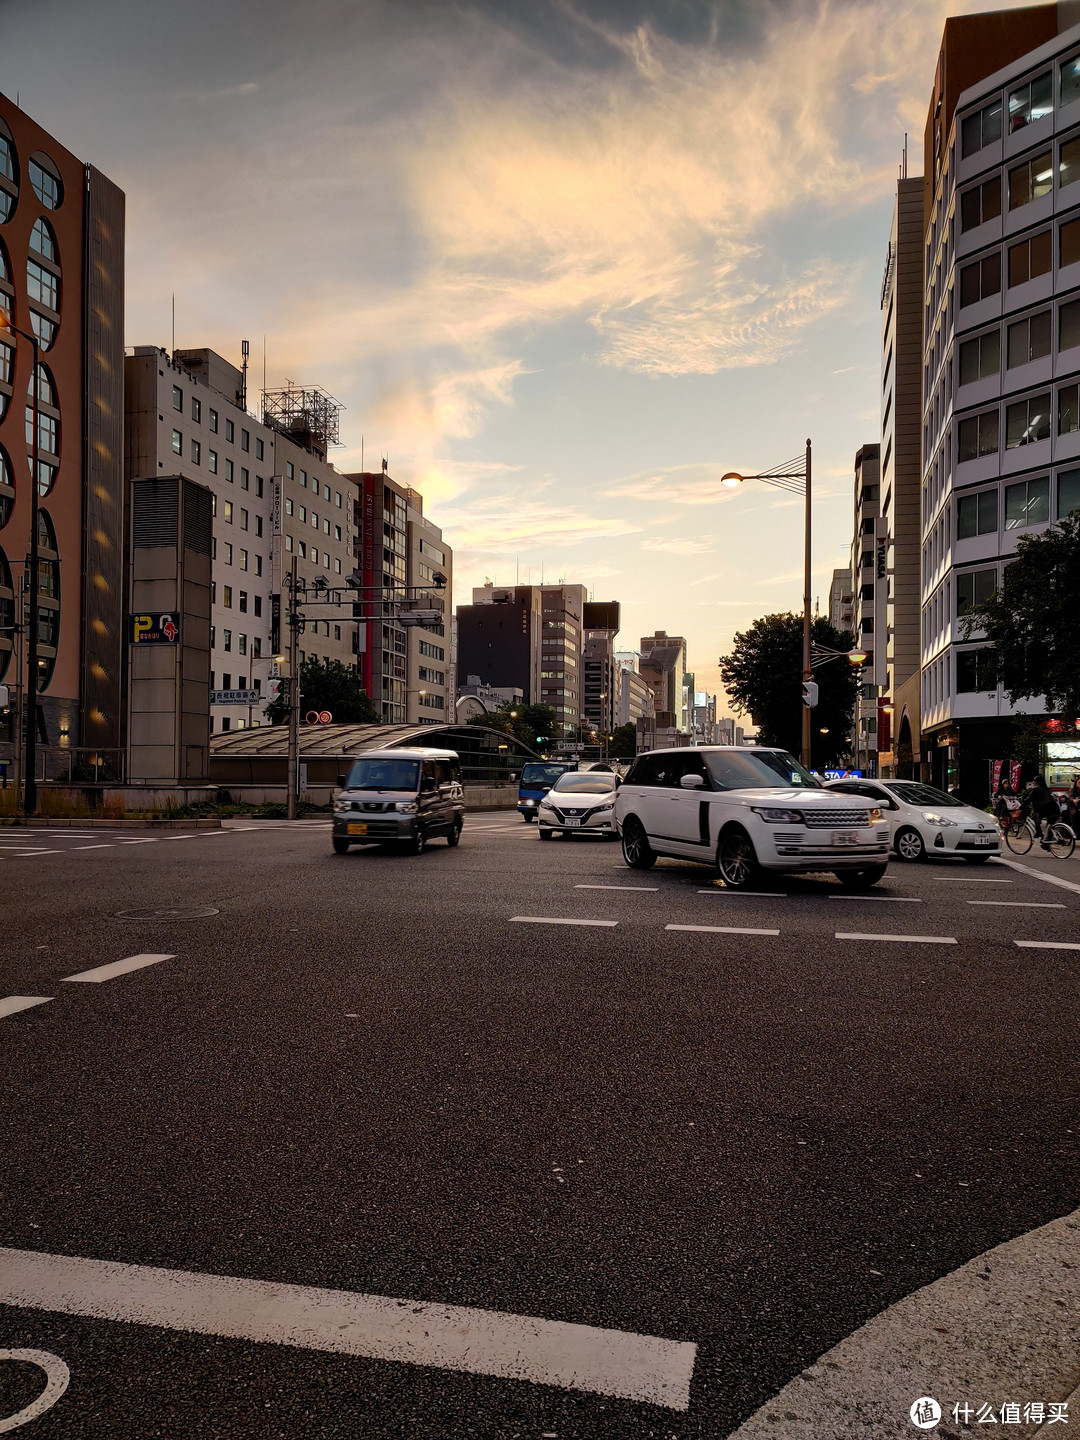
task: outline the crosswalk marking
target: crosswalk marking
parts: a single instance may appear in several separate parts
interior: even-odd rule
[[[63,978],[65,983],[100,983],[148,966],[154,965],[175,957],[173,954],[153,954],[147,953],[136,955]]]

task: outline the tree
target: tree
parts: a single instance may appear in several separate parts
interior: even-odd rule
[[[1071,723],[1080,717],[1080,517],[1071,516],[1040,534],[1020,537],[1015,559],[1005,567],[1002,587],[966,618],[966,639],[977,629],[983,630],[990,649],[981,662],[989,680],[1002,683],[1013,705],[1029,697],[1044,696],[1047,708]]]
[[[633,758],[636,753],[637,731],[634,722],[629,723],[616,727],[612,733],[608,749],[609,758]]]
[[[496,711],[473,717],[468,723],[495,729],[512,736],[534,749],[545,750],[555,739],[557,722],[554,710],[549,706],[519,702],[504,701]]]
[[[302,662],[300,671],[301,715],[308,710],[330,710],[334,722],[352,724],[383,723],[383,719],[367,696],[357,671],[337,660],[320,660],[318,656],[309,655]],[[267,706],[267,715],[273,725],[288,723],[289,705],[277,698]]]
[[[783,612],[757,619],[747,631],[735,634],[733,653],[720,657],[720,672],[729,696],[739,711],[751,714],[759,732],[759,742],[800,754],[802,717],[802,616]],[[814,672],[819,688],[819,701],[812,711],[812,762],[818,769],[834,765],[849,748],[849,738],[859,682],[857,670],[846,661],[834,660]],[[833,650],[848,651],[853,647],[855,637],[819,617],[812,622],[812,642]]]

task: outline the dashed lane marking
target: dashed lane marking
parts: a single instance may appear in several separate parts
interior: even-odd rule
[[[647,1403],[683,1412],[688,1409],[697,1345],[634,1333],[488,1310],[297,1285],[244,1279],[0,1248],[0,1303],[176,1330],[504,1378]]]
[[[837,901],[866,901],[896,903],[922,903],[922,899],[918,897],[903,897],[883,895],[859,894],[854,893],[850,894],[831,894],[826,898]]]
[[[25,850],[6,852],[13,858],[33,856],[59,854],[65,852],[54,849],[36,849],[32,850]]]
[[[1066,909],[1065,904],[1053,902],[1014,902],[983,900],[970,900],[965,903],[971,906],[989,906],[1001,908],[1043,908]]]
[[[104,848],[114,848],[115,842],[104,842],[88,845],[80,845],[71,847],[72,850],[92,850]]]
[[[1022,865],[1015,861],[1002,858],[998,862],[1028,876],[1076,893],[1080,894],[1080,884],[1049,874],[1029,866]]]
[[[44,1003],[48,1003],[54,997],[30,996],[22,996],[15,995],[0,998],[0,1018],[5,1018]]]
[[[200,836],[196,833],[177,835],[161,837],[163,841],[184,841],[199,837]]]
[[[1021,948],[1061,949],[1066,950],[1080,950],[1080,943],[1053,941],[1015,940],[1014,944]]]
[[[896,942],[901,943],[948,944],[958,944],[956,937],[925,936],[894,934],[880,934],[849,932],[835,932],[835,938],[839,940]]]
[[[510,916],[510,923],[527,923],[614,928],[618,922],[610,920],[578,919],[550,917]]]
[[[618,891],[646,893],[658,893],[660,887],[651,887],[623,885],[587,884],[580,883],[575,885],[574,889],[591,890]]]
[[[664,929],[668,931],[678,931],[746,935],[779,936],[779,929],[761,929],[737,927],[695,925],[685,924],[667,924]]]
[[[979,876],[944,876],[935,878],[941,883],[977,883],[1010,884],[1015,883],[1007,879]]]
[[[154,954],[146,953],[136,955],[63,978],[65,983],[101,983],[142,968],[157,964],[176,957],[172,954]]]
[[[761,898],[794,898],[787,892],[768,892],[731,890],[724,888],[704,888],[698,890],[697,894],[732,897]]]

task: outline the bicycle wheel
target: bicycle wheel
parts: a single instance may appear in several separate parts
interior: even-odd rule
[[[1051,826],[1048,839],[1050,852],[1056,859],[1069,859],[1074,852],[1076,844],[1076,838],[1071,828],[1062,822]]]
[[[1032,833],[1026,821],[1013,820],[1009,825],[1005,833],[1006,842],[1009,849],[1016,854],[1026,854],[1031,848],[1033,841]]]

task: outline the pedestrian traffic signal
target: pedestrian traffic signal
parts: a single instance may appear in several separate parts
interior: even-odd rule
[[[817,683],[811,680],[807,680],[802,683],[802,699],[804,706],[811,709],[817,705],[819,692]]]

